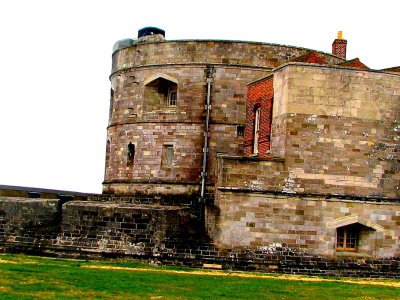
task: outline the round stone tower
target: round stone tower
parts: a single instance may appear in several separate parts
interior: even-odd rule
[[[280,45],[252,42],[209,40],[165,40],[165,31],[154,27],[140,29],[137,40],[129,39],[118,41],[114,46],[112,60],[110,113],[107,134],[106,171],[103,186],[103,193],[128,194],[151,194],[194,195],[210,191],[214,183],[217,154],[243,155],[243,136],[245,121],[245,93],[247,84],[269,74],[271,70],[292,58],[306,53],[309,49]],[[326,53],[327,60],[336,58]]]

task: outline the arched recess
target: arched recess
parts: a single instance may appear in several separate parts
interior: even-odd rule
[[[151,111],[166,108],[174,109],[177,105],[178,97],[178,80],[166,74],[157,74],[147,78],[144,82],[144,102],[143,107],[144,111]]]
[[[166,74],[162,73],[157,73],[159,74],[153,75],[144,80],[144,84],[145,86],[154,81],[160,78],[164,79],[165,80],[169,81],[176,84],[176,85],[178,84],[178,80],[175,78]]]
[[[377,237],[379,233],[382,238],[384,229],[381,225],[380,225],[371,221],[354,214],[343,217],[327,222],[325,226],[327,228],[334,229],[335,237],[335,248],[337,252],[350,253],[350,252],[368,255],[373,255],[376,247]]]
[[[350,215],[339,218],[337,218],[331,221],[327,222],[326,223],[325,227],[328,228],[336,228],[358,223],[366,227],[368,227],[374,230],[379,231],[383,231],[384,229],[382,226],[378,224],[366,219],[359,216],[355,214]]]

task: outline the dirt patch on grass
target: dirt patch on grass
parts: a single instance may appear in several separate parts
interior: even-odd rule
[[[13,260],[8,260],[0,259],[0,264],[38,264],[38,262],[34,260],[21,259]]]
[[[0,264],[17,264],[17,262],[13,261],[5,260],[1,260],[0,258]]]
[[[10,292],[11,290],[11,288],[2,286],[0,286],[0,292]]]
[[[379,280],[373,279],[358,279],[354,278],[350,279],[345,278],[341,279],[335,279],[315,277],[311,277],[299,275],[270,275],[257,273],[235,272],[213,271],[197,270],[189,271],[157,269],[136,268],[104,266],[96,265],[90,266],[82,266],[82,268],[86,268],[110,270],[119,270],[137,272],[146,272],[174,274],[192,275],[207,276],[232,276],[246,278],[260,278],[282,280],[300,281],[319,282],[333,282],[354,284],[365,285],[384,286],[391,287],[400,288],[400,282],[388,280],[380,279]]]

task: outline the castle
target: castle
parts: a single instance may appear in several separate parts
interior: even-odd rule
[[[24,223],[28,214],[10,215],[20,203],[15,198],[29,197],[29,191],[12,192],[3,189],[0,205],[0,242],[10,248],[39,245],[43,248],[96,253],[112,253],[193,261],[209,261],[230,267],[243,265],[262,270],[313,274],[366,275],[399,277],[400,224],[400,155],[400,67],[373,71],[358,59],[346,60],[346,42],[340,33],[332,45],[332,54],[298,47],[254,42],[207,40],[165,40],[165,31],[154,27],[139,29],[138,38],[118,41],[114,46],[112,57],[110,111],[107,132],[105,176],[102,195],[80,195],[36,197],[35,220],[12,230],[10,223]],[[34,228],[45,223],[47,237]],[[33,203],[25,201],[24,208]]]

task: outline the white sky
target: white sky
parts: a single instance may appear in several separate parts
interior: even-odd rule
[[[216,0],[188,1],[166,0],[162,1],[84,0],[53,1],[37,0],[8,0],[0,3],[0,86],[0,184],[100,193],[103,180],[107,121],[108,115],[112,46],[117,40],[137,37],[137,30],[146,26],[155,26],[166,30],[166,39],[224,39],[254,41],[292,45],[329,52],[338,30],[342,30],[344,38],[348,40],[348,59],[358,57],[369,67],[378,69],[400,65],[399,11],[400,1],[396,0],[365,1],[279,0],[220,1]]]

